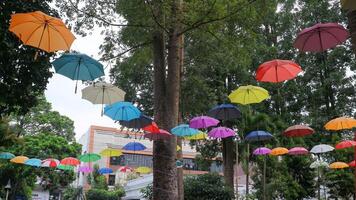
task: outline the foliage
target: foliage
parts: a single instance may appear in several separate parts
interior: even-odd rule
[[[148,200],[152,200],[153,198],[152,189],[153,191],[153,186],[154,185],[150,184],[140,190],[140,192],[142,195],[142,197]]]
[[[119,198],[125,195],[125,194],[124,190],[120,189],[112,190],[114,191],[109,191],[102,189],[97,189],[93,188],[89,190],[88,191],[86,196],[88,200],[116,200],[121,199]]]
[[[12,145],[17,142],[16,134],[15,134],[13,129],[10,126],[8,122],[4,118],[0,118],[0,149],[3,147],[8,147]]]
[[[99,165],[94,163],[93,172],[87,176],[88,182],[91,186],[91,187],[95,189],[106,190],[108,189],[108,187],[105,176],[99,173]]]
[[[69,186],[65,188],[63,192],[63,199],[70,200],[76,200],[83,195],[83,188]]]
[[[333,171],[328,171],[325,176],[326,184],[326,185],[329,189],[330,196],[328,197],[331,199],[352,199],[354,194],[354,176],[352,172],[353,171],[347,170],[331,170]]]

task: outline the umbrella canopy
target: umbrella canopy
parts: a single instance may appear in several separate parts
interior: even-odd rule
[[[356,127],[356,119],[347,117],[338,117],[340,118],[336,118],[332,120],[331,120],[324,125],[324,128],[327,130],[331,130],[336,131],[340,130],[351,129],[355,127]]]
[[[151,123],[151,124],[147,126],[142,128],[144,131],[151,133],[159,133],[160,131],[160,130],[156,123],[154,122]]]
[[[26,160],[30,159],[29,158],[25,156],[17,156],[13,158],[9,161],[11,162],[20,164],[24,164]]]
[[[139,167],[135,169],[135,171],[136,173],[145,174],[151,173],[152,169],[148,167]]]
[[[82,162],[94,162],[101,159],[101,156],[99,154],[93,153],[87,153],[79,156],[79,160]]]
[[[143,128],[152,124],[153,120],[149,117],[145,115],[142,114],[139,118],[132,119],[128,121],[121,120],[120,123],[121,125],[126,127],[128,128],[132,128],[139,129]]]
[[[241,117],[241,113],[239,109],[235,106],[231,104],[222,104],[216,106],[210,110],[209,109],[208,115],[214,118],[221,120],[229,120],[239,118]]]
[[[309,153],[309,152],[306,148],[302,147],[295,147],[290,149],[289,148],[288,154],[293,155],[304,155]]]
[[[232,129],[225,127],[219,127],[215,128],[210,131],[209,130],[208,136],[212,138],[223,138],[232,137],[236,135],[236,134]]]
[[[236,103],[243,104],[241,105],[246,105],[250,104],[259,103],[268,98],[269,98],[269,94],[268,91],[261,87],[249,85],[245,86],[241,86],[237,89],[234,91],[228,96],[231,102]]]
[[[356,160],[352,161],[349,163],[348,162],[349,167],[356,167],[356,162],[354,161]]]
[[[332,169],[341,169],[349,167],[349,165],[347,163],[343,162],[335,162],[333,163],[332,163],[328,166]]]
[[[122,151],[118,149],[107,148],[107,149],[102,150],[100,153],[101,156],[104,157],[111,157],[116,156],[114,157],[120,156],[122,155]]]
[[[127,121],[137,118],[141,117],[141,113],[132,103],[128,102],[116,102],[118,103],[113,103],[115,104],[105,106],[104,110],[104,114],[108,116],[112,119],[118,121],[124,120]]]
[[[217,126],[220,122],[220,121],[214,118],[207,116],[197,116],[199,117],[194,117],[194,118],[190,120],[189,126],[192,128],[199,129],[205,129],[213,126]]]
[[[89,173],[93,171],[93,168],[92,168],[88,166],[84,165],[85,166],[81,166],[78,168],[78,172]]]
[[[337,144],[336,144],[335,148],[338,149],[348,148],[356,146],[356,141],[350,140],[346,140],[341,142]]]
[[[297,75],[303,71],[299,65],[292,61],[288,60],[280,60],[276,59],[274,60],[268,61],[264,63],[259,66],[256,72],[256,80],[262,82],[270,82],[274,83],[281,82],[295,78]]]
[[[87,87],[82,90],[82,98],[87,100],[94,104],[111,104],[115,103],[119,101],[124,101],[125,96],[125,92],[119,88],[111,84],[103,82],[99,82],[101,83],[95,83],[92,85]]]
[[[315,132],[313,129],[307,126],[303,125],[295,125],[287,128],[283,133],[284,136],[291,137],[300,137],[312,134]]]
[[[348,32],[343,26],[336,23],[319,23],[303,30],[299,33],[294,43],[294,47],[298,49],[303,52],[322,52],[330,48],[336,47],[338,45],[346,41],[349,36]]]
[[[80,161],[76,158],[71,157],[67,157],[67,158],[62,159],[60,162],[61,165],[65,165],[76,166],[80,164]]]
[[[101,168],[97,171],[101,174],[108,174],[113,173],[113,170],[110,168]]]
[[[172,129],[171,128],[171,133],[177,136],[183,137],[186,136],[191,136],[196,134],[200,132],[196,129],[190,128],[188,124],[181,124],[177,126]]]
[[[334,150],[334,147],[333,147],[329,145],[323,144],[319,144],[321,145],[317,145],[313,147],[310,151],[312,153],[317,154],[329,152]]]
[[[315,162],[311,163],[310,168],[325,168],[329,167],[329,164],[327,162],[323,161],[316,160],[318,161],[313,161]]]
[[[134,170],[132,168],[127,166],[122,166],[124,167],[120,167],[119,170],[121,172],[126,172],[124,173],[128,172],[132,172]]]
[[[248,134],[245,138],[246,141],[251,141],[249,142],[256,141],[260,141],[269,140],[273,138],[273,137],[269,132],[260,130],[256,130],[258,131],[253,131]]]
[[[10,159],[15,158],[15,155],[11,153],[7,152],[1,152],[0,155],[0,159]]]
[[[270,155],[277,156],[283,155],[288,153],[290,151],[286,148],[282,147],[279,147],[272,149],[270,153]]]
[[[205,133],[201,131],[199,133],[192,136],[188,136],[184,137],[184,139],[189,140],[204,140],[206,139],[208,135]]]
[[[271,150],[271,149],[265,147],[261,147],[259,148],[258,148],[253,151],[253,155],[266,155],[270,154]]]
[[[122,149],[126,150],[135,151],[141,151],[146,149],[148,147],[146,147],[142,144],[138,142],[129,142],[129,143],[125,145]]]
[[[43,160],[41,166],[44,167],[50,167],[54,168],[58,166],[60,163],[60,161],[56,159],[50,158]]]
[[[352,0],[341,0],[341,5],[343,9],[352,11],[355,10],[356,10],[356,1]]]
[[[40,11],[34,11],[36,12],[22,13],[11,14],[11,21],[9,29],[12,32],[26,45],[32,46],[43,50],[47,52],[53,52],[59,50],[70,50],[70,47],[75,39],[75,37],[62,21],[60,19],[52,17]]]
[[[57,166],[58,169],[71,171],[74,170],[74,166],[70,165],[65,165],[61,164]]]
[[[172,137],[172,133],[171,135],[168,131],[161,129],[159,129],[159,132],[149,133],[144,134],[144,137],[150,140],[163,140],[170,139]]]
[[[176,147],[176,151],[178,151],[182,150],[182,149],[178,144]]]
[[[32,158],[27,160],[23,163],[26,165],[37,167],[41,167],[42,160],[34,158]]]

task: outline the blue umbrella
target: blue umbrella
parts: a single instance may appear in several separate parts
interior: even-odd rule
[[[0,159],[10,159],[15,158],[15,155],[11,153],[7,152],[1,152],[0,155]]]
[[[34,158],[33,158],[26,160],[24,164],[31,166],[37,167],[41,167],[42,160]]]
[[[123,121],[125,120],[120,121],[120,124],[128,128],[134,128],[139,129],[147,126],[151,124],[153,120],[149,117],[145,115],[142,114],[139,118],[137,118],[127,121]]]
[[[177,136],[181,136],[182,137],[187,136],[191,136],[199,133],[199,131],[197,129],[191,128],[190,127],[188,124],[182,124],[177,126],[172,129],[171,128],[171,133]]]
[[[209,109],[208,115],[217,119],[222,120],[229,120],[239,118],[241,117],[241,113],[239,109],[235,106],[231,104],[222,104],[216,106],[210,110]]]
[[[125,145],[122,149],[126,150],[135,151],[141,151],[146,149],[146,147],[142,144],[138,142],[129,142],[129,143]]]
[[[73,80],[86,80],[93,80],[99,77],[104,76],[104,72],[103,65],[96,60],[92,58],[85,54],[75,53],[66,53],[68,54],[64,54],[60,57],[54,61],[52,63],[57,73],[61,74]],[[76,84],[75,93],[77,90],[77,82]]]
[[[128,102],[116,102],[118,103],[113,103],[115,104],[105,106],[104,110],[104,114],[108,116],[112,119],[118,121],[124,120],[127,121],[138,118],[141,116],[141,113],[132,103]]]
[[[113,170],[109,168],[101,168],[97,171],[101,174],[108,174],[113,173]]]
[[[259,130],[255,131],[253,131],[248,134],[245,138],[246,141],[262,141],[272,139],[273,137],[270,133],[265,131]]]

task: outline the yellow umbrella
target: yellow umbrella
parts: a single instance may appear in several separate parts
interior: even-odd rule
[[[269,94],[268,91],[261,87],[249,85],[245,86],[241,86],[230,94],[228,97],[232,103],[237,103],[245,105],[249,104],[258,103],[259,103],[268,98],[269,98]]]
[[[356,1],[354,0],[341,0],[341,4],[342,8],[346,10],[352,10],[350,11],[355,10],[356,10]]]
[[[139,167],[135,169],[135,172],[142,174],[147,174],[151,172],[152,171],[151,168],[147,167]]]
[[[207,134],[201,131],[199,133],[191,136],[184,137],[184,139],[189,140],[203,140],[207,138]]]
[[[351,129],[355,127],[356,127],[356,120],[352,118],[344,117],[338,117],[340,118],[336,118],[328,122],[324,125],[324,128],[327,130],[334,130],[334,131],[347,129]]]
[[[329,165],[329,168],[334,169],[341,169],[349,167],[349,165],[347,163],[343,162],[335,162]]]
[[[11,159],[10,162],[21,164],[24,164],[26,160],[30,159],[29,158],[25,156],[16,156],[16,157]]]
[[[117,149],[114,149],[109,148],[102,150],[100,153],[101,156],[106,157],[120,156],[122,155],[122,151]]]
[[[177,144],[176,151],[180,151],[181,149],[182,148],[178,145]]]
[[[270,153],[270,155],[277,156],[283,155],[288,153],[289,152],[287,148],[282,147],[279,147],[272,149]]]
[[[45,13],[38,11],[33,12],[25,13],[18,13],[11,15],[11,21],[10,25],[9,30],[15,34],[25,45],[29,45],[43,50],[47,52],[53,52],[59,50],[69,50],[71,45],[75,39],[75,37],[62,21],[59,19],[45,14]]]

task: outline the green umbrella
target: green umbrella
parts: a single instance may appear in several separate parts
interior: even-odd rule
[[[79,160],[83,162],[94,162],[102,158],[101,157],[99,154],[91,153],[86,153],[88,154],[84,154],[80,156],[79,155]]]
[[[58,165],[57,167],[58,169],[71,171],[75,168],[73,166],[69,165]]]

